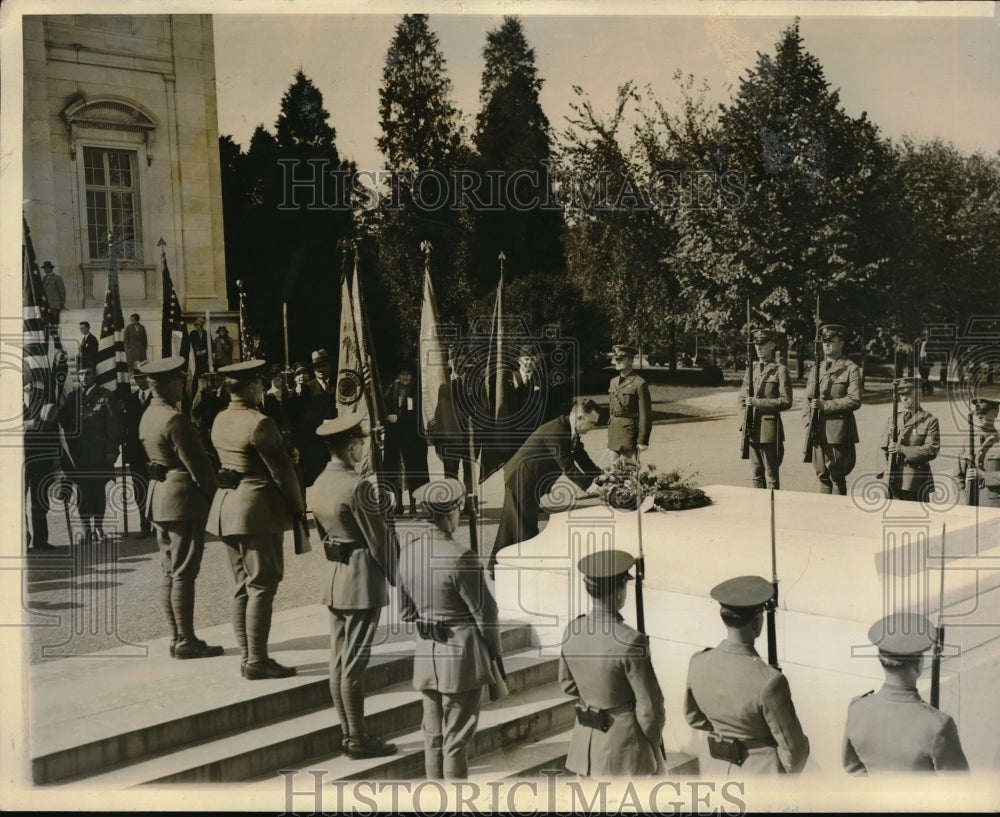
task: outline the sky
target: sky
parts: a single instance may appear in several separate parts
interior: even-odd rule
[[[942,138],[967,153],[1000,151],[1000,17],[996,3],[942,5],[898,3],[780,3],[738,5],[741,15],[703,13],[709,5],[657,3],[656,9],[683,10],[685,14],[581,14],[573,10],[607,10],[609,5],[555,4],[562,14],[534,14],[535,4],[509,3],[506,11],[520,15],[544,85],[540,100],[556,135],[564,131],[575,84],[587,93],[599,113],[611,112],[618,85],[632,79],[641,89],[647,86],[670,109],[680,97],[673,75],[678,69],[709,85],[708,98],[718,103],[728,101],[748,68],[755,66],[758,52],[773,54],[776,42],[799,13],[804,47],[820,61],[830,86],[840,91],[842,105],[852,117],[865,112],[887,137]],[[322,92],[341,155],[356,160],[359,169],[382,169],[385,164],[374,143],[378,135],[378,90],[387,53],[400,13],[294,14],[215,14],[214,21],[220,134],[230,134],[245,150],[258,123],[273,131],[282,96],[300,67]],[[478,110],[485,33],[502,23],[502,14],[430,13],[429,26],[438,35],[457,106],[470,127]],[[385,5],[371,2],[364,7],[376,11]]]

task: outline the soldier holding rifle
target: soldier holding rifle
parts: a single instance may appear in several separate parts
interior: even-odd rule
[[[895,381],[894,416],[888,420],[882,434],[883,443],[881,447],[885,477],[893,498],[912,501],[927,501],[934,490],[934,482],[930,462],[937,457],[940,446],[939,421],[931,414],[919,407],[920,378],[902,378]]]
[[[988,507],[1000,508],[1000,435],[995,424],[1000,408],[1000,387],[984,385],[978,389],[971,406],[973,410],[969,415],[969,437],[959,454],[957,475],[966,492],[967,504]]]
[[[629,571],[636,560],[624,551],[608,550],[589,554],[578,562],[592,606],[590,612],[573,619],[565,630],[559,666],[559,680],[564,691],[578,698],[576,709],[577,715],[565,764],[567,770],[580,775],[596,777],[654,774],[663,770],[662,733],[666,720],[663,695],[651,663],[648,637],[625,623],[619,612],[626,602]]]
[[[740,390],[740,404],[743,409],[752,409],[752,417],[744,416],[744,424],[750,419],[750,428],[740,430],[747,434],[748,452],[752,467],[753,483],[755,488],[780,488],[779,469],[784,453],[784,436],[780,413],[792,406],[792,383],[787,367],[775,361],[776,335],[772,330],[763,328],[752,331],[752,338],[757,360],[745,375]]]
[[[710,594],[721,606],[720,613],[728,635],[718,646],[695,654],[690,661],[685,702],[685,717],[693,728],[710,732],[709,749],[712,757],[740,767],[749,774],[800,773],[809,755],[810,746],[795,712],[787,679],[779,670],[765,662],[757,652],[754,645],[764,626],[764,611],[775,592],[774,584],[758,576],[742,576],[725,581],[713,588]]]
[[[819,338],[822,345],[823,361],[817,359],[807,379],[806,390],[807,399],[803,401],[803,421],[807,429],[806,461],[812,460],[823,493],[847,495],[846,479],[856,464],[855,447],[859,440],[854,411],[860,407],[862,401],[860,368],[843,354],[848,331],[843,325],[827,324],[819,328]]]
[[[939,771],[968,771],[969,767],[961,746],[956,725],[952,718],[921,699],[916,685],[924,665],[924,653],[934,645],[933,626],[924,616],[912,613],[897,613],[880,620],[869,629],[868,638],[879,650],[878,657],[885,673],[886,682],[878,692],[871,691],[852,700],[848,709],[842,752],[842,763],[848,773],[861,776],[874,772]]]

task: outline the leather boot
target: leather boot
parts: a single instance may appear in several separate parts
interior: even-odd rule
[[[231,603],[232,619],[232,623],[236,640],[241,650],[241,673],[245,678],[248,652],[246,625],[247,600],[247,596],[235,596]]]
[[[178,631],[178,639],[175,649],[175,657],[179,659],[188,659],[220,656],[225,652],[222,646],[211,646],[196,637],[193,624],[195,593],[194,580],[174,579],[172,589],[172,604]]]
[[[178,637],[178,629],[173,610],[172,597],[172,586],[169,577],[166,577],[162,585],[161,584],[160,595],[161,606],[165,614],[167,620],[171,638],[169,654],[174,658],[176,644]]]

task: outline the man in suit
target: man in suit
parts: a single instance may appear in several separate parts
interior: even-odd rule
[[[431,779],[466,778],[468,770],[468,747],[476,733],[483,685],[496,685],[504,679],[497,661],[501,654],[497,605],[487,586],[478,556],[453,539],[466,494],[458,479],[447,478],[423,484],[416,492],[421,513],[430,516],[430,526],[420,525],[415,535],[405,536],[399,559],[399,580],[402,620],[416,623],[418,638],[415,648],[413,686],[422,693],[424,715],[422,721],[426,776]]]
[[[63,468],[71,482],[75,483],[79,493],[78,509],[84,528],[84,542],[104,540],[103,521],[106,509],[105,485],[113,476],[113,470],[122,441],[122,418],[118,400],[114,393],[96,385],[96,371],[86,367],[78,371],[80,386],[70,394],[59,413],[59,421],[64,433],[70,459],[65,462]]]
[[[145,327],[140,322],[140,317],[138,313],[133,313],[130,317],[130,324],[124,328],[124,343],[129,370],[134,370],[136,364],[146,360],[148,344]]]
[[[459,370],[460,365],[454,351],[450,349],[448,362],[449,368],[449,379],[439,385],[433,417],[428,428],[428,434],[442,463],[444,476],[457,479],[461,463],[468,506],[476,498],[472,496],[474,486],[472,472],[474,458],[471,453],[469,420],[461,393],[464,383]]]
[[[427,453],[427,442],[420,429],[419,393],[414,383],[413,369],[404,365],[385,393],[386,419],[384,455],[383,461],[387,474],[394,484],[395,506],[399,510],[402,506],[402,478],[404,474],[409,497],[410,514],[415,514],[415,491],[429,480]]]
[[[316,431],[330,449],[330,461],[307,491],[307,502],[315,517],[328,562],[328,577],[324,584],[323,602],[329,609],[331,628],[330,689],[342,729],[344,751],[352,758],[359,759],[386,756],[395,753],[396,746],[368,733],[364,716],[364,678],[373,639],[382,611],[389,601],[388,585],[397,585],[397,543],[381,512],[374,486],[361,478],[355,468],[365,458],[368,439],[361,426],[361,414],[347,414],[337,418],[325,420]]]
[[[615,344],[610,354],[618,374],[611,379],[609,386],[609,400],[608,449],[622,457],[634,457],[648,448],[652,420],[651,399],[647,382],[633,371],[633,361],[638,351],[635,347],[625,344]]]
[[[206,520],[218,484],[212,464],[192,423],[179,409],[185,386],[185,358],[178,356],[141,363],[137,379],[143,392],[149,377],[153,397],[142,413],[137,433],[148,462],[149,483],[146,510],[155,527],[162,567],[161,602],[171,634],[170,655],[178,659],[191,659],[218,656],[224,653],[222,646],[210,646],[196,636],[194,626],[195,581],[199,573],[204,547]]]
[[[495,578],[495,567],[499,550],[538,535],[539,497],[548,491],[559,476],[564,475],[582,489],[587,489],[600,471],[584,449],[580,438],[597,424],[599,417],[598,406],[592,399],[582,399],[575,403],[569,413],[546,423],[533,432],[521,447],[504,465],[505,496],[498,530],[488,564],[491,578]]]
[[[54,266],[50,261],[46,261],[41,265],[44,272],[42,280],[42,286],[48,305],[53,317],[53,324],[58,325],[61,312],[65,307],[66,299],[66,292],[64,282],[60,275],[54,272]]]
[[[84,369],[92,369],[96,370],[99,346],[97,338],[90,331],[91,327],[88,321],[80,321],[79,328],[82,336],[77,357],[77,369],[78,373]]]
[[[197,384],[200,375],[209,371],[209,341],[205,327],[205,317],[198,316],[194,320],[194,327],[189,334],[190,347],[194,355],[194,370],[192,374],[195,383]]]
[[[885,683],[877,693],[873,690],[852,700],[848,708],[842,751],[842,762],[845,770],[852,775],[863,776],[873,773],[968,771],[969,765],[962,749],[956,724],[951,717],[923,701],[917,689],[917,681],[924,667],[924,653],[933,646],[935,629],[924,616],[912,613],[896,613],[882,619],[870,628],[868,638],[878,649],[878,657],[885,674]]]
[[[274,597],[283,575],[283,536],[305,513],[303,494],[277,424],[258,410],[264,391],[264,361],[250,360],[224,367],[220,371],[231,400],[227,408],[216,417],[211,432],[211,439],[220,460],[219,487],[214,496],[207,521],[207,531],[221,537],[227,551],[235,584],[232,607],[234,631],[242,653],[241,673],[249,680],[290,677],[296,673],[295,668],[283,666],[268,656],[268,641]]]
[[[149,477],[147,469],[149,459],[140,439],[139,427],[141,419],[152,398],[147,377],[138,363],[134,368],[134,378],[138,391],[129,393],[123,404],[123,414],[125,433],[125,453],[126,463],[131,472],[136,489],[136,501],[140,518],[140,537],[145,538],[151,534],[150,521],[146,511],[145,495]]]
[[[780,413],[792,406],[792,383],[787,367],[775,362],[776,335],[771,329],[757,329],[752,333],[757,359],[752,366],[753,394],[749,394],[749,384],[745,373],[739,395],[741,410],[750,405],[753,409],[753,423],[750,433],[749,449],[753,483],[754,488],[780,488],[779,469],[784,453],[784,436]]]
[[[320,349],[312,352],[311,359],[314,378],[309,385],[312,395],[330,395],[335,397],[336,386],[331,377],[331,364],[329,356],[325,349]]]
[[[689,665],[685,703],[685,717],[693,728],[710,732],[709,748],[712,758],[742,767],[742,771],[749,774],[791,774],[800,772],[809,756],[809,742],[796,715],[787,679],[780,671],[766,663],[756,651],[754,643],[762,631],[765,605],[773,598],[774,589],[771,583],[758,576],[742,576],[720,583],[709,594],[722,605],[720,613],[728,635],[718,646],[693,655]]]
[[[536,349],[530,344],[523,344],[519,351],[518,368],[509,374],[505,381],[505,397],[507,430],[513,450],[519,448],[531,433],[543,423],[548,405],[548,389],[537,366]]]
[[[808,427],[813,411],[818,411],[818,422],[812,454],[812,460],[822,493],[847,494],[846,479],[856,464],[856,445],[859,441],[854,412],[861,406],[862,398],[860,368],[843,354],[848,331],[843,325],[829,324],[819,328],[823,349],[823,360],[816,362],[808,375],[802,409],[803,424]],[[816,377],[819,377],[819,399],[815,398]]]
[[[630,569],[636,560],[629,554],[617,549],[590,553],[578,562],[591,603],[591,611],[572,620],[565,630],[559,665],[559,681],[565,692],[576,697],[576,718],[566,759],[566,770],[590,777],[650,775],[663,770],[662,733],[666,720],[664,698],[651,663],[648,637],[626,624],[619,612],[625,604]]]
[[[962,447],[958,454],[956,475],[966,494],[966,503],[987,507],[1000,508],[1000,433],[995,425],[1000,409],[1000,387],[985,384],[977,388],[975,398],[971,401],[973,449],[970,455],[968,434],[963,435]]]
[[[311,354],[313,378],[303,383],[301,393],[295,398],[295,434],[300,457],[299,464],[305,485],[309,487],[325,467],[330,457],[328,447],[316,434],[317,427],[324,421],[338,416],[336,385],[331,376],[331,362],[326,349],[318,349]],[[299,379],[296,375],[297,388]]]
[[[897,415],[894,421],[897,431],[897,441],[891,440],[891,420],[887,420],[883,429],[880,461],[881,477],[889,466],[889,459],[893,454],[897,455],[898,469],[890,475],[889,488],[894,498],[912,501],[928,501],[934,490],[934,481],[930,464],[938,455],[940,446],[940,432],[938,419],[920,407],[919,400],[921,378],[902,378],[895,381],[894,386],[899,397]]]

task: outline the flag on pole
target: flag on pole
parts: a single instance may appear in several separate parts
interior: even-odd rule
[[[339,413],[361,413],[367,417],[367,408],[365,400],[365,382],[362,370],[362,363],[354,316],[354,309],[347,272],[342,275],[341,295],[340,340],[336,393]]]
[[[505,340],[503,302],[503,267],[504,255],[501,251],[499,258],[501,264],[487,357],[486,378],[487,399],[493,417],[492,434],[484,436],[484,440],[489,439],[490,445],[484,444],[480,452],[481,469],[479,482],[481,483],[501,468],[513,453],[511,442],[503,433],[508,411],[506,400],[504,357]]]
[[[23,370],[30,380],[32,391],[29,402],[29,419],[37,419],[47,404],[58,408],[61,401],[64,383],[68,368],[67,358],[45,295],[28,226],[26,220],[22,219],[23,233],[22,256],[23,314]]]
[[[100,335],[98,341],[98,356],[96,370],[96,384],[123,397],[130,391],[130,382],[123,338],[124,322],[120,302],[117,259],[112,244],[108,279]]]
[[[450,380],[447,351],[439,333],[439,314],[429,268],[425,268],[419,342],[419,360],[421,396],[421,418],[425,433],[435,416],[441,388]]]
[[[162,276],[161,357],[181,356],[187,361],[190,355],[190,343],[178,297],[173,285],[171,275],[167,263],[165,250],[161,250]]]

